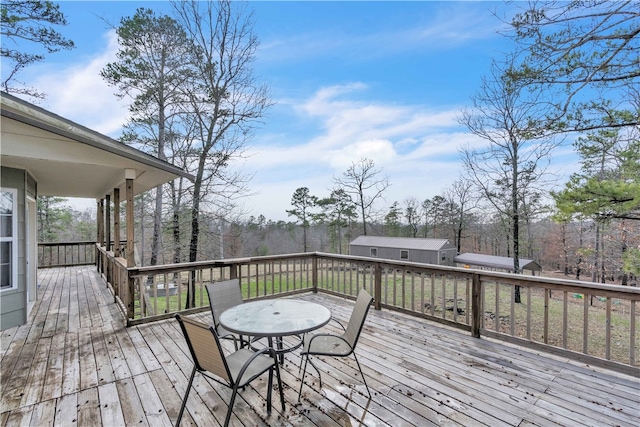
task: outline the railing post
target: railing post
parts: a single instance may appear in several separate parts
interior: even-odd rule
[[[128,293],[127,298],[127,306],[126,304],[127,312],[127,319],[134,319],[134,304],[136,280],[134,277],[130,277],[128,272],[129,271],[125,270],[127,278],[128,283],[127,290]],[[168,285],[166,289],[168,292]],[[141,299],[143,296],[141,293]]]
[[[317,293],[318,291],[318,259],[317,255],[314,254],[312,258],[312,279],[313,293]]]
[[[475,338],[480,338],[480,332],[482,317],[482,286],[479,274],[475,273],[472,276],[472,336]]]
[[[229,279],[234,280],[232,279],[237,279],[239,275],[238,276],[239,265],[237,264],[233,264],[229,266],[230,274],[230,275]]]
[[[380,263],[376,263],[374,273],[374,308],[377,310],[381,310],[382,288],[382,268]]]

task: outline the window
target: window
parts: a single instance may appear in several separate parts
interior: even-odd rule
[[[0,190],[0,290],[15,289],[17,286],[15,263],[17,251],[17,218],[14,217],[17,212],[17,190],[13,189],[3,189]]]
[[[408,260],[409,258],[409,251],[407,250],[401,250],[400,253],[400,259],[403,260]]]
[[[375,257],[379,256],[377,254],[377,248],[370,248],[370,255],[371,257]]]

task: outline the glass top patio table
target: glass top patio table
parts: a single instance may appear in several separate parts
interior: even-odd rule
[[[331,318],[331,312],[326,307],[313,302],[295,299],[278,298],[246,302],[230,308],[221,313],[219,321],[225,329],[238,334],[259,337],[281,337],[302,334],[319,328],[327,324]]]

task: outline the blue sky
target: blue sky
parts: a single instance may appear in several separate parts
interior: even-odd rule
[[[272,220],[294,220],[284,211],[291,208],[291,196],[298,187],[308,187],[312,195],[327,197],[333,185],[332,178],[340,175],[354,162],[363,157],[371,158],[389,179],[391,185],[385,194],[385,207],[413,196],[421,201],[439,194],[459,178],[462,171],[459,150],[464,145],[482,144],[457,123],[461,108],[469,105],[471,95],[478,89],[482,76],[487,73],[492,57],[498,58],[509,49],[508,41],[498,33],[505,25],[497,16],[509,18],[519,6],[498,2],[371,2],[363,1],[277,2],[259,1],[249,3],[255,9],[256,33],[261,42],[255,65],[256,80],[266,83],[276,104],[269,110],[264,125],[257,130],[248,150],[249,157],[235,166],[254,177],[248,186],[253,194],[242,201],[247,214],[263,215]],[[59,31],[76,43],[76,49],[49,55],[44,63],[26,69],[19,78],[49,94],[41,106],[67,118],[116,138],[126,118],[126,106],[112,95],[113,90],[101,80],[99,73],[106,63],[114,60],[117,46],[113,31],[107,23],[117,25],[121,17],[133,15],[137,7],[150,7],[159,13],[170,10],[167,2],[64,2],[59,3],[70,24]],[[94,200],[85,205],[93,208]]]

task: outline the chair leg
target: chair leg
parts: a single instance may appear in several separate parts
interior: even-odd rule
[[[238,389],[238,385],[236,382],[233,387],[233,390],[231,398],[229,404],[227,414],[225,420],[224,427],[227,427],[229,424],[232,412],[233,412],[233,407],[235,399],[237,394]]]
[[[368,387],[365,377],[358,360],[356,355],[354,351],[353,354],[356,361],[357,365],[362,377],[363,381],[368,393],[370,400],[372,397],[372,396]]]
[[[301,385],[300,387],[298,399],[298,403],[300,402],[301,394],[304,383],[304,378],[309,357],[308,355],[305,355],[303,353],[302,358],[305,359],[304,367],[301,378]],[[302,359],[301,361],[301,367],[302,365]]]
[[[312,360],[309,360],[310,365],[315,369],[318,374],[319,380],[319,387],[322,388],[322,379],[320,370],[317,367]]]
[[[195,376],[196,371],[196,367],[194,365],[194,368],[191,374],[185,394],[176,422],[175,426],[178,427],[182,418],[184,410],[186,406],[187,399]]]

